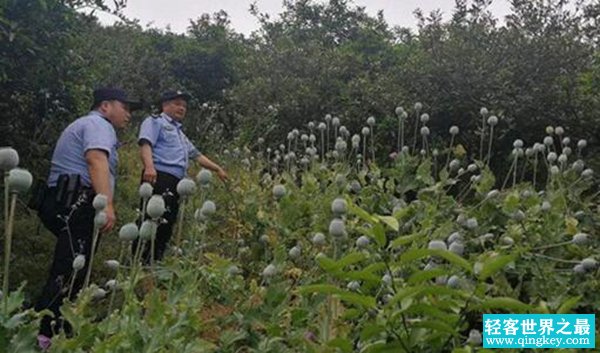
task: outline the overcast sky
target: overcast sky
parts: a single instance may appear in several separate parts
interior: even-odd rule
[[[164,28],[169,25],[174,32],[184,33],[189,24],[189,19],[198,17],[204,13],[213,13],[223,9],[229,14],[233,28],[238,32],[248,34],[258,28],[258,23],[248,10],[253,0],[128,0],[127,7],[123,12],[130,18],[139,19],[142,26],[149,24],[153,27]],[[355,0],[354,4],[366,7],[367,12],[374,15],[380,10],[384,10],[384,16],[388,24],[416,28],[416,21],[412,11],[420,7],[426,13],[439,8],[447,18],[451,15],[455,0]],[[265,12],[274,16],[282,11],[282,0],[255,0],[261,12]],[[507,0],[494,0],[490,9],[496,17],[501,18],[510,12],[510,7]],[[100,21],[106,24],[114,23],[114,17],[100,14]]]

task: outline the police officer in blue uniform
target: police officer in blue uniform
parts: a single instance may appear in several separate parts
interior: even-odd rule
[[[154,188],[154,194],[164,195],[167,211],[163,216],[167,222],[159,225],[156,235],[155,250],[154,258],[158,260],[162,259],[164,252],[173,232],[173,226],[177,218],[179,197],[176,191],[176,187],[179,181],[186,176],[190,160],[195,160],[202,166],[215,172],[221,180],[226,180],[228,176],[225,170],[220,166],[201,153],[187,137],[182,130],[182,122],[186,115],[187,105],[190,95],[181,91],[167,91],[162,94],[160,99],[161,115],[147,117],[143,122],[140,129],[138,141],[143,165],[142,182],[150,182]],[[148,263],[150,256],[149,249],[145,249],[143,254],[144,260]]]
[[[92,202],[96,194],[106,195],[108,199],[106,210],[107,222],[101,231],[106,232],[112,229],[116,221],[113,198],[118,158],[117,152],[118,142],[115,130],[125,128],[131,116],[130,111],[139,108],[141,104],[129,100],[126,93],[122,89],[102,88],[93,92],[94,103],[89,113],[70,124],[60,135],[53,153],[47,185],[38,213],[42,222],[57,238],[50,273],[39,300],[36,304],[36,310],[50,309],[55,315],[54,325],[52,316],[46,316],[42,319],[38,340],[41,348],[45,350],[50,346],[50,339],[61,327],[60,308],[73,275],[73,259],[82,253],[86,259],[85,267],[76,274],[73,298],[82,287],[90,256],[95,212]],[[64,323],[64,327],[68,330],[68,323]]]

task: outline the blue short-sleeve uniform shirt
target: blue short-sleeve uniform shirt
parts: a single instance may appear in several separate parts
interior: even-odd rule
[[[101,150],[107,153],[110,173],[110,181],[111,189],[114,190],[118,158],[117,150],[119,145],[116,133],[112,124],[99,111],[92,111],[87,115],[76,120],[65,129],[60,136],[53,153],[49,177],[47,182],[48,186],[56,186],[58,178],[61,174],[76,174],[80,175],[83,185],[90,187],[92,186],[87,162],[85,156],[86,152],[90,150]]]
[[[153,160],[156,170],[173,175],[180,179],[185,176],[190,160],[196,159],[201,154],[198,150],[189,140],[182,130],[182,124],[164,113],[157,116],[151,116],[146,118],[143,122],[140,129],[138,140],[139,143],[148,142],[152,148]]]

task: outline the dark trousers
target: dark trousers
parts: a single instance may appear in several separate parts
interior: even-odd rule
[[[163,257],[166,249],[173,232],[174,225],[176,221],[179,209],[179,196],[176,191],[177,185],[180,179],[168,173],[157,171],[157,179],[153,186],[153,194],[158,195],[162,195],[165,201],[166,211],[163,216],[167,223],[162,223],[158,226],[156,235],[154,257],[155,261],[160,261]],[[151,261],[151,245],[148,241],[144,246],[142,254],[143,262],[147,264]],[[138,239],[132,243],[132,252],[136,251],[138,244]],[[144,219],[150,218],[146,213]],[[143,204],[140,203],[140,210]]]
[[[70,207],[58,204],[56,200],[56,188],[49,188],[46,192],[38,214],[44,226],[56,236],[57,240],[55,247],[53,260],[48,278],[41,295],[35,306],[36,311],[47,309],[53,311],[55,321],[53,326],[51,316],[47,315],[42,318],[40,330],[40,334],[51,337],[63,327],[60,310],[59,309],[68,293],[74,271],[72,267],[74,258],[79,254],[83,254],[86,259],[84,268],[76,273],[73,290],[70,299],[73,300],[78,292],[82,288],[89,261],[92,245],[95,211],[92,205],[94,195],[89,189],[80,193],[75,204]],[[69,330],[69,323],[64,323],[65,330]]]

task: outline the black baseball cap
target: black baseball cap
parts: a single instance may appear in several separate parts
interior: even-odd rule
[[[136,110],[141,108],[142,106],[141,102],[135,101],[128,99],[127,93],[124,90],[116,88],[99,88],[93,91],[93,96],[94,102],[92,106],[93,108],[103,101],[107,101],[116,100],[128,105],[130,110],[131,111]]]
[[[180,90],[175,90],[177,91],[169,90],[171,91],[166,91],[161,94],[160,100],[160,104],[164,103],[164,102],[180,98],[184,99],[186,102],[190,100],[191,99],[191,95],[185,92]]]

